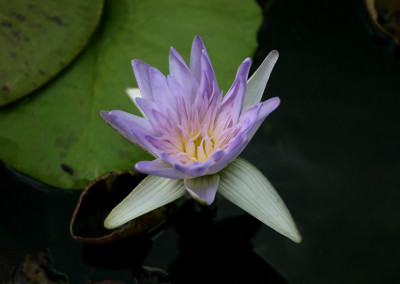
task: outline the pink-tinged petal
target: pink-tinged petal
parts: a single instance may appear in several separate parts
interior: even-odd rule
[[[199,84],[198,82],[178,52],[171,46],[169,58],[169,67],[170,73],[183,88],[186,96],[188,97],[189,101],[193,103],[195,99],[197,92]]]
[[[157,176],[176,179],[180,179],[191,178],[191,176],[184,173],[175,169],[169,164],[164,162],[162,159],[158,158],[158,159],[151,161],[142,161],[135,164],[135,169],[140,172],[147,174],[155,175]]]
[[[192,165],[188,166],[182,165],[181,163],[177,163],[175,159],[168,156],[163,153],[160,154],[162,159],[168,163],[172,164],[174,168],[192,177],[199,177],[208,174],[210,174],[210,168],[211,168],[222,158],[225,153],[225,151],[221,149],[215,151],[214,152],[211,157],[207,160],[199,162],[195,161]],[[214,173],[216,172],[211,172]]]
[[[248,143],[249,141],[247,135],[243,134],[237,136],[233,142],[225,152],[224,150],[224,155],[213,165],[209,168],[207,174],[212,174],[216,173],[220,171],[224,168],[230,163],[238,157]]]
[[[132,59],[132,65],[136,80],[138,84],[138,86],[141,92],[141,95],[144,99],[153,100],[152,90],[151,87],[150,72],[150,68],[152,68],[150,65],[138,59],[134,59],[133,61]]]
[[[210,205],[214,202],[216,193],[220,179],[218,174],[213,175],[208,175],[196,178],[190,179],[185,179],[184,182],[185,187],[194,199],[205,205]]]
[[[117,110],[111,111],[101,111],[100,115],[105,121],[122,135],[136,145],[142,148],[147,151],[152,155],[157,156],[158,150],[156,149],[149,143],[145,137],[147,134],[155,135],[155,131],[149,121],[145,119],[123,111]]]

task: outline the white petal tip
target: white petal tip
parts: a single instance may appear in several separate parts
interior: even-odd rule
[[[302,237],[297,229],[297,228],[293,221],[291,228],[290,227],[291,231],[290,232],[286,232],[286,233],[281,232],[281,234],[285,236],[291,240],[296,243],[301,243],[302,241]]]
[[[272,50],[268,55],[268,57],[276,57],[277,60],[279,56],[279,52],[276,50]]]
[[[104,222],[104,227],[107,229],[113,229],[119,226],[114,224],[113,223],[111,219],[110,221],[109,215]]]
[[[131,88],[129,87],[125,89],[125,91],[130,99],[135,103],[135,99],[138,97],[142,98],[139,88]]]
[[[135,105],[136,107],[141,113],[144,118],[148,118],[147,117],[139,106],[136,101],[137,98],[142,98],[142,96],[139,88],[129,88],[129,87],[125,89],[125,91],[128,96]]]
[[[296,235],[298,236],[295,236],[291,238],[290,239],[295,242],[297,243],[301,243],[302,241],[302,237],[300,235]]]

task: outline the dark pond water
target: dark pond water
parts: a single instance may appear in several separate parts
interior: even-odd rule
[[[85,283],[89,280],[100,282],[107,279],[126,281],[157,275],[162,280],[163,274],[139,268],[143,266],[157,267],[168,273],[176,283],[341,283],[394,283],[400,280],[398,266],[400,262],[400,154],[399,150],[400,94],[400,53],[393,45],[378,36],[370,22],[362,1],[290,1],[267,1],[264,22],[259,31],[259,48],[254,57],[256,64],[272,49],[278,49],[280,56],[267,88],[266,97],[279,96],[282,101],[281,106],[266,121],[242,155],[258,167],[273,183],[289,208],[303,237],[302,244],[296,244],[274,232],[220,197],[212,208],[203,212],[189,205],[162,234],[155,236],[154,241],[134,240],[115,247],[81,245],[70,237],[68,224],[80,193],[53,189],[22,176],[2,164],[0,168],[0,217],[0,249],[2,253],[11,251],[36,256],[42,248],[49,248],[54,259],[54,269],[69,276],[70,283]],[[64,277],[53,271],[60,280]]]

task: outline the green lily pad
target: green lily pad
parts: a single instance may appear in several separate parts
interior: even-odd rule
[[[23,0],[0,0],[0,40],[1,44],[0,53],[0,106],[10,103],[40,87],[70,63],[73,58],[83,49],[99,21],[102,12],[103,0],[84,1],[79,0],[57,1],[39,0],[35,1]]]
[[[164,74],[168,74],[168,60],[169,46],[174,46],[188,61],[192,40],[197,33],[202,36],[208,49],[221,88],[226,91],[234,79],[237,68],[246,57],[251,56],[256,47],[256,33],[262,19],[261,10],[255,1],[224,0],[220,1],[208,0],[183,1],[173,0],[166,2],[162,0],[138,1],[110,1],[105,3],[104,16],[97,31],[85,50],[61,75],[34,94],[10,106],[0,110],[0,158],[18,170],[45,183],[62,188],[81,188],[101,174],[121,169],[132,168],[138,160],[153,159],[149,155],[119,135],[99,117],[100,110],[120,109],[139,115],[139,112],[124,92],[125,87],[135,87],[136,83],[131,68],[131,59],[139,58],[160,69]]]

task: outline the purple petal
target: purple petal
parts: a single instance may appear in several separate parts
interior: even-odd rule
[[[202,53],[203,49],[206,53],[206,49],[203,41],[201,37],[196,35],[193,41],[190,57],[190,69],[195,77],[200,83],[201,79],[202,71],[201,65],[201,61]]]
[[[214,70],[212,66],[211,61],[208,54],[206,50],[203,50],[201,58],[201,74],[206,74],[210,85],[211,91],[210,93],[214,93],[218,94],[220,93],[219,89]]]
[[[155,120],[153,117],[153,110],[158,110],[158,108],[155,102],[141,98],[136,98],[136,102],[139,107],[143,112],[149,120],[149,121],[152,125],[155,133],[159,134],[158,128],[158,124],[154,124]]]
[[[138,86],[141,92],[141,95],[144,99],[153,100],[152,89],[151,90],[150,70],[151,66],[138,59],[134,59],[133,61],[132,59],[132,65],[136,80],[138,84]]]
[[[242,133],[242,134],[237,136],[234,141],[224,153],[224,154],[221,159],[220,159],[213,165],[209,168],[207,173],[210,174],[216,173],[223,169],[224,168],[235,159],[236,159],[243,150],[248,143],[249,141],[247,136],[246,133]]]
[[[275,97],[270,99],[266,101],[253,106],[244,111],[240,118],[240,123],[243,123],[241,133],[237,136],[233,142],[225,152],[222,158],[209,169],[208,174],[210,174],[218,172],[228,165],[231,162],[240,154],[250,141],[266,117],[278,106],[280,101],[279,98]]]
[[[219,175],[208,175],[196,178],[190,179],[185,179],[184,184],[186,188],[193,198],[206,205],[211,205],[214,201],[219,182]]]
[[[239,67],[237,73],[235,80],[231,87],[225,96],[220,110],[220,117],[222,117],[218,119],[224,119],[228,113],[236,124],[238,120],[241,112],[246,91],[247,78],[248,74],[251,64],[251,59],[247,57]]]
[[[185,166],[178,162],[177,161],[174,157],[169,156],[164,153],[160,153],[160,157],[166,162],[172,165],[175,169],[188,175],[191,177],[199,177],[204,175],[209,174],[209,169],[223,156],[224,152],[222,149],[215,151],[209,159],[205,161],[199,162],[195,162],[191,165],[189,166]]]
[[[268,115],[278,107],[280,103],[280,99],[277,97],[275,97],[270,99],[259,104],[258,104],[260,107],[256,120],[253,125],[252,125],[248,131],[247,136],[249,137],[249,141],[250,141],[262,123]],[[257,105],[254,106],[249,108],[249,114],[251,109]]]
[[[233,83],[231,88],[234,86],[235,82],[245,79],[245,80],[247,84],[247,80],[249,72],[251,66],[251,62],[252,62],[250,58],[246,58],[241,64],[238,69],[236,75],[234,83]],[[230,91],[228,91],[224,98],[224,102],[229,99],[232,94]]]
[[[171,101],[173,98],[169,90],[169,89],[166,77],[157,69],[155,68],[151,68],[150,71],[150,80],[152,93],[154,101],[157,105],[159,110],[166,113],[166,108],[170,103],[172,106],[172,101]]]
[[[169,65],[170,73],[183,88],[186,96],[189,98],[190,102],[194,102],[197,92],[199,84],[194,76],[178,52],[171,46],[169,58]]]
[[[273,111],[279,106],[280,102],[280,101],[279,97],[274,97],[272,98],[267,100],[263,102],[257,119],[260,120],[260,119],[263,120]]]
[[[105,121],[122,135],[136,145],[142,148],[147,151],[152,155],[157,156],[158,152],[147,140],[145,136],[149,134],[151,135],[155,135],[155,132],[152,126],[148,120],[120,110],[115,110],[111,111],[101,111],[100,115]]]
[[[135,169],[140,172],[147,174],[155,175],[157,176],[176,179],[180,179],[191,178],[191,176],[184,173],[175,169],[169,164],[164,162],[162,159],[158,158],[158,159],[151,161],[142,161],[135,164]]]
[[[173,95],[175,97],[180,97],[184,96],[185,91],[184,90],[182,86],[175,78],[170,75],[168,75],[167,78],[168,87],[169,87],[172,96]]]

